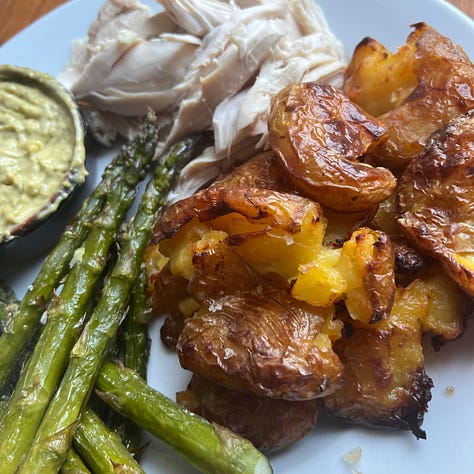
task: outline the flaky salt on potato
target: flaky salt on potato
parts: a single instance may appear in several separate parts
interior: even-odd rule
[[[423,252],[440,261],[446,271],[469,296],[474,296],[474,222],[473,218],[474,182],[474,110],[465,115],[454,118],[443,128],[431,135],[423,152],[413,159],[400,179],[397,198],[399,216],[398,221],[406,235],[414,245]]]
[[[341,212],[357,212],[373,208],[392,193],[396,185],[396,180],[388,169],[371,166],[361,161],[362,157],[385,139],[385,130],[381,123],[365,112],[341,93],[328,85],[315,83],[300,83],[289,85],[277,94],[273,100],[269,120],[269,133],[271,147],[276,154],[284,170],[297,190],[302,194],[334,210]]]
[[[375,148],[371,154],[371,160],[396,172],[404,169],[411,159],[421,152],[428,136],[456,116],[467,112],[474,107],[474,67],[466,53],[460,47],[425,23],[414,24],[414,30],[396,53],[392,53],[374,39],[366,38],[357,46],[345,74],[344,93],[353,101],[378,118],[387,131],[387,140]]]
[[[186,390],[177,394],[177,401],[188,409],[202,416],[210,421],[227,427],[251,441],[257,449],[267,452],[279,450],[295,442],[312,430],[316,423],[321,403],[320,399],[315,399],[303,401],[291,401],[264,397],[260,397],[231,390],[212,383],[200,376],[194,374],[190,383]]]
[[[424,438],[425,434],[420,427],[431,396],[432,380],[426,375],[423,365],[423,353],[421,341],[422,331],[422,320],[426,315],[429,299],[423,284],[416,281],[406,288],[399,288],[389,318],[374,324],[353,323],[351,332],[335,343],[335,349],[344,364],[344,384],[342,388],[331,395],[323,399],[323,405],[326,412],[351,422],[411,430],[418,438]]]

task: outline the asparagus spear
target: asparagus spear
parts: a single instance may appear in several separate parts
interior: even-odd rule
[[[146,299],[146,288],[148,280],[148,276],[143,264],[132,290],[130,301],[130,307],[126,317],[121,326],[121,337],[123,346],[124,360],[124,365],[136,371],[146,381],[148,360],[150,351],[150,340],[148,334],[148,325],[140,322],[143,318],[143,314],[148,311]],[[142,429],[137,425],[128,419],[115,413],[111,423],[114,430],[120,434],[123,443],[129,451],[133,453],[137,460],[140,456],[140,444]]]
[[[19,302],[13,290],[2,282],[0,282],[0,336],[8,326],[11,319],[14,318],[18,310],[18,306]],[[2,390],[0,390],[0,400],[6,400],[10,395],[14,388],[14,385],[23,365],[26,354],[20,354],[20,355],[11,367],[11,372],[9,376],[6,380]],[[2,418],[3,410],[0,414],[0,419]],[[32,344],[35,341],[31,341]]]
[[[173,147],[163,162],[157,166],[153,178],[147,187],[142,197],[139,208],[132,222],[128,239],[124,239],[116,264],[104,287],[101,297],[79,339],[72,350],[68,366],[61,383],[50,403],[39,428],[33,444],[18,473],[29,473],[57,472],[64,461],[65,456],[70,446],[71,432],[80,413],[90,394],[108,344],[115,336],[129,300],[132,287],[137,277],[146,247],[159,209],[164,206],[166,197],[174,178],[180,170],[195,154],[196,146],[202,142],[197,137],[184,140]]]
[[[61,474],[90,474],[90,470],[86,467],[79,455],[71,449],[68,453],[65,461],[61,469]]]
[[[145,137],[143,132],[134,144],[123,151],[127,158],[123,158],[129,165],[122,170],[123,178],[110,188],[107,194],[107,202],[102,213],[95,221],[83,245],[76,253],[73,259],[74,264],[65,281],[60,296],[55,298],[47,311],[47,322],[35,348],[22,372],[5,412],[0,422],[0,464],[3,474],[15,473],[22,457],[29,448],[42,418],[67,363],[68,356],[81,330],[83,316],[94,287],[106,263],[108,253],[124,215],[134,200],[137,184],[144,176],[146,168],[153,156],[156,144],[156,121],[147,120]]]
[[[26,293],[21,302],[15,318],[10,319],[5,331],[0,338],[0,395],[8,380],[9,375],[15,366],[15,362],[36,330],[41,316],[51,298],[52,293],[68,270],[68,265],[77,249],[84,240],[94,222],[95,215],[102,209],[104,202],[114,199],[118,184],[128,180],[128,170],[137,166],[141,168],[143,158],[147,161],[155,146],[156,126],[155,120],[149,118],[134,143],[123,149],[104,171],[102,180],[83,205],[77,216],[66,228],[59,241],[46,259],[35,280]]]
[[[16,307],[18,304],[18,300],[13,290],[0,281],[0,335],[2,334],[13,311],[16,311]]]
[[[243,473],[248,474],[264,474],[273,472],[267,458],[248,441],[225,428],[211,423],[181,406],[148,386],[145,381],[130,369],[118,365],[109,361],[105,361],[98,375],[95,386],[100,397],[115,410],[131,419],[154,435],[172,446],[197,468],[206,473],[225,474]]]
[[[85,409],[82,414],[80,423],[75,431],[73,440],[74,448],[86,462],[92,471],[97,474],[134,473],[145,473],[123,445],[118,435],[105,426],[98,416],[91,409]]]
[[[140,321],[144,313],[148,311],[146,299],[146,289],[148,280],[148,276],[143,265],[131,293],[130,309],[122,325],[124,342],[124,365],[136,371],[142,378],[146,379],[148,361],[150,349],[150,340],[148,334],[148,325],[141,322]]]
[[[71,449],[68,452],[64,463],[60,470],[61,474],[90,474],[89,470],[84,464],[81,458]],[[6,401],[0,400],[0,418],[5,410],[7,403]],[[97,449],[101,450],[100,445]]]

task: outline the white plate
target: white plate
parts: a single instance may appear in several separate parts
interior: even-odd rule
[[[409,433],[363,428],[324,420],[305,438],[288,449],[270,457],[276,474],[311,474],[316,472],[330,474],[351,474],[352,470],[342,459],[343,455],[357,447],[362,448],[362,458],[356,469],[364,474],[406,474],[424,472],[432,474],[461,473],[474,473],[474,410],[473,406],[474,382],[474,332],[471,328],[463,338],[435,354],[427,350],[427,369],[436,384],[423,428],[427,431],[427,441],[417,440]],[[474,22],[450,5],[438,0],[320,0],[332,30],[343,42],[349,56],[357,43],[365,36],[372,36],[391,48],[403,43],[410,30],[409,25],[423,20],[463,46],[470,57],[474,59]],[[61,7],[26,29],[0,48],[0,62],[30,67],[56,75],[63,69],[69,56],[72,40],[84,36],[100,5],[102,0],[75,0]],[[36,275],[40,262],[81,200],[91,189],[110,153],[103,152],[89,158],[87,163],[91,176],[87,184],[69,205],[43,227],[12,245],[0,248],[0,278],[10,283],[20,297]],[[189,375],[179,368],[174,354],[166,353],[160,345],[157,324],[152,330],[154,343],[151,357],[149,382],[173,399],[175,392],[184,388]],[[168,448],[155,441],[147,451],[143,467],[148,473],[189,474],[197,472]],[[447,387],[454,387],[454,394],[447,396]]]

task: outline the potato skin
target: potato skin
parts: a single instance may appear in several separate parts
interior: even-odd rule
[[[371,325],[353,324],[353,330],[346,336],[335,343],[335,349],[344,364],[344,386],[333,394],[323,399],[324,408],[326,412],[348,421],[371,425],[411,430],[418,438],[425,438],[425,433],[420,429],[427,406],[431,398],[432,380],[426,375],[423,365],[423,355],[421,343],[421,320],[425,316],[428,305],[428,297],[423,284],[415,282],[405,289],[399,287],[390,318]]]
[[[249,187],[242,187],[213,186],[196,193],[191,197],[175,203],[166,209],[155,226],[152,238],[153,243],[157,243],[163,239],[173,237],[180,228],[195,218],[202,222],[207,222],[232,213],[236,213],[241,215],[250,222],[260,225],[262,229],[269,225],[295,232],[299,230],[303,219],[312,208],[314,208],[315,219],[321,218],[321,211],[319,205],[303,197],[287,193],[281,193],[273,190]]]
[[[229,173],[219,178],[212,186],[215,187],[228,187],[251,188],[270,189],[276,191],[287,192],[291,192],[293,188],[288,178],[278,165],[275,155],[271,150],[259,153],[259,154],[245,162],[238,165]]]
[[[265,452],[273,452],[283,448],[295,442],[312,430],[316,423],[321,403],[319,398],[305,401],[292,401],[260,397],[231,390],[212,383],[201,377],[194,374],[192,379],[186,391],[177,393],[177,401],[185,407],[212,422],[225,426],[249,440],[253,443],[256,448]]]
[[[282,166],[299,192],[333,210],[344,212],[358,212],[373,208],[391,194],[396,184],[395,177],[386,169],[373,167],[357,160],[385,138],[385,130],[381,124],[329,85],[314,83],[300,83],[287,86],[273,99],[269,120],[270,143]]]
[[[177,350],[181,366],[205,377],[213,382],[231,389],[258,395],[289,400],[308,400],[329,394],[342,384],[342,365],[333,350],[330,339],[323,334],[323,325],[331,313],[303,303],[298,303],[281,293],[251,293],[227,295],[214,301],[212,306],[187,319],[178,341]]]
[[[368,225],[373,229],[377,229],[382,231],[389,235],[392,242],[393,248],[395,255],[395,271],[398,277],[398,281],[405,280],[411,281],[417,273],[429,265],[429,258],[426,257],[408,241],[397,222],[396,201],[396,192],[389,198],[380,204],[372,220]]]
[[[158,315],[167,312],[175,312],[179,310],[179,303],[187,297],[187,281],[182,277],[177,276],[172,273],[168,263],[159,272],[149,275],[149,281],[150,287],[148,291],[149,296],[148,300],[148,304],[152,311],[153,315]]]
[[[253,205],[252,196],[258,194],[270,198],[275,192],[278,200],[278,192],[285,193],[290,193],[292,189],[291,184],[277,165],[274,153],[270,151],[261,153],[234,168],[229,174],[222,176],[209,187],[198,192],[188,198],[179,201],[168,207],[157,222],[152,237],[152,242],[156,244],[163,239],[172,237],[182,227],[197,216],[199,221],[205,222],[233,212],[241,212],[246,218],[257,219],[265,217],[265,212],[260,212],[258,207],[261,202],[261,198]],[[295,204],[295,199],[301,202],[301,198],[296,197],[292,200]]]
[[[207,307],[226,294],[255,292],[253,291],[266,292],[280,291],[288,290],[288,282],[276,274],[259,274],[229,245],[228,240],[216,242],[213,246],[194,254],[193,258],[194,274],[188,285],[188,294],[201,305]]]
[[[454,119],[430,137],[424,151],[412,161],[400,179],[397,200],[399,216],[398,221],[407,237],[417,248],[440,261],[449,275],[472,297],[474,293],[474,262],[472,257],[474,250],[474,223],[472,219],[473,214],[474,188],[474,110],[467,114]]]
[[[193,316],[177,322],[180,332],[176,346],[180,362],[183,367],[201,375],[213,382],[231,389],[262,396],[292,400],[307,400],[328,393],[340,386],[342,367],[332,348],[332,341],[340,336],[341,325],[332,322],[333,310],[326,308],[316,308],[303,302],[297,302],[288,294],[288,282],[279,275],[258,273],[229,245],[228,238],[204,247],[193,255],[192,262],[194,273],[188,284],[188,293],[198,304],[199,308]]]
[[[369,111],[378,112],[385,110],[384,114],[376,116],[387,129],[388,139],[371,152],[371,159],[375,163],[389,168],[396,173],[405,168],[411,159],[421,152],[429,135],[459,114],[464,114],[474,107],[474,67],[468,57],[460,47],[425,23],[418,23],[398,53],[392,55],[373,40],[364,40],[356,49],[353,61],[349,66],[344,88],[350,99],[362,106],[367,106],[369,96],[375,97],[377,102],[369,105]],[[392,108],[386,111],[392,101]],[[416,77],[415,84],[412,76]]]

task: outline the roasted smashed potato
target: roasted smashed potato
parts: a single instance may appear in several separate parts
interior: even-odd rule
[[[320,408],[321,399],[313,399],[305,401],[292,401],[263,397],[259,397],[227,389],[212,383],[194,374],[187,390],[177,393],[177,401],[188,409],[215,423],[225,426],[248,439],[260,450],[268,452],[283,448],[303,437],[315,426]]]
[[[394,55],[374,40],[366,39],[357,48],[345,76],[344,94],[327,85],[311,83],[289,85],[274,100],[269,119],[271,149],[240,165],[208,187],[168,207],[157,222],[146,257],[149,280],[149,300],[155,314],[168,313],[161,330],[162,341],[176,352],[183,367],[195,373],[187,389],[176,395],[181,404],[209,420],[232,428],[266,452],[282,448],[304,436],[316,423],[319,410],[348,421],[412,431],[417,438],[426,437],[421,425],[431,397],[432,380],[424,369],[423,336],[429,337],[435,350],[460,337],[473,310],[474,283],[473,223],[471,216],[474,160],[474,111],[460,117],[465,108],[473,108],[472,65],[460,48],[425,24],[418,24],[404,45]]]
[[[383,45],[374,39],[366,37],[356,46],[349,64],[345,71],[344,86],[344,94],[373,116],[377,117],[401,105],[418,84],[418,79],[413,69],[413,64],[415,60],[416,44],[409,38],[406,44],[402,45],[396,53],[392,53]]]
[[[214,382],[228,388],[257,395],[288,400],[308,400],[331,393],[342,384],[342,366],[332,347],[332,342],[325,329],[332,322],[333,312],[326,308],[318,308],[291,299],[282,292],[267,292],[261,294],[254,292],[228,294],[221,298],[216,298],[208,308],[200,310],[192,318],[187,318],[177,343],[177,351],[181,365],[185,368],[202,375]]]
[[[360,161],[361,157],[374,148],[385,139],[385,130],[381,123],[350,101],[340,92],[328,85],[313,83],[301,83],[288,86],[275,96],[269,118],[269,132],[271,145],[285,171],[298,191],[331,209],[342,212],[357,212],[372,208],[392,194],[397,182],[390,171],[384,168],[376,168]]]
[[[228,388],[261,396],[291,400],[307,400],[330,393],[340,386],[342,366],[332,348],[332,340],[340,336],[341,325],[332,323],[333,310],[324,308],[317,308],[291,299],[279,279],[260,276],[225,243],[221,242],[197,255],[195,259],[195,273],[190,283],[189,292],[202,308],[191,318],[187,318],[177,342],[177,352],[182,366]]]
[[[441,345],[460,336],[465,328],[466,319],[473,309],[472,302],[442,270],[439,265],[433,264],[422,272],[406,287],[399,286],[396,291],[394,304],[387,319],[374,324],[346,320],[346,336],[336,341],[334,347],[344,366],[344,384],[342,388],[323,400],[323,407],[326,412],[349,421],[378,426],[393,427],[410,430],[419,438],[425,438],[425,432],[420,428],[431,397],[432,379],[426,374],[423,363],[422,335],[427,332],[434,335],[433,342],[435,349],[439,349]]]
[[[216,186],[199,192],[189,199],[181,201],[166,210],[155,231],[155,239],[160,242],[160,250],[171,258],[172,272],[188,279],[192,276],[192,255],[213,238],[220,240],[226,239],[235,251],[246,258],[250,264],[263,273],[274,272],[289,278],[297,273],[299,264],[314,260],[322,245],[325,226],[325,219],[318,204],[308,199],[296,195],[258,188],[232,188]],[[276,260],[269,257],[284,252],[286,259]],[[176,238],[162,240],[164,236],[172,237],[176,233]]]
[[[441,262],[447,272],[470,296],[474,296],[474,221],[473,217],[474,181],[474,110],[465,115],[457,117],[430,137],[423,153],[414,158],[401,177],[397,195],[397,202],[399,214],[398,222],[413,245]]]
[[[422,331],[421,322],[427,312],[428,298],[424,286],[416,281],[407,287],[398,289],[390,316],[387,319],[371,325],[354,324],[349,336],[341,339],[335,343],[335,349],[344,364],[344,386],[333,394],[322,399],[325,411],[349,421],[411,430],[417,437],[424,438],[425,434],[420,428],[431,394],[432,380],[426,375],[423,365],[423,354],[421,340]]]
[[[366,38],[357,46],[345,75],[344,91],[350,99],[378,118],[387,131],[387,140],[371,151],[372,161],[395,171],[404,169],[411,159],[421,152],[429,135],[460,114],[464,114],[474,107],[474,66],[461,47],[442,35],[425,23],[417,23],[404,45],[396,53],[392,53],[374,39]]]
[[[432,262],[429,266],[425,267],[417,276],[418,284],[424,286],[424,291],[428,298],[428,305],[421,322],[423,332],[431,334],[433,337],[432,341],[433,347],[437,350],[445,343],[456,339],[462,335],[466,327],[467,319],[473,310],[473,302],[448,275],[437,262]]]

